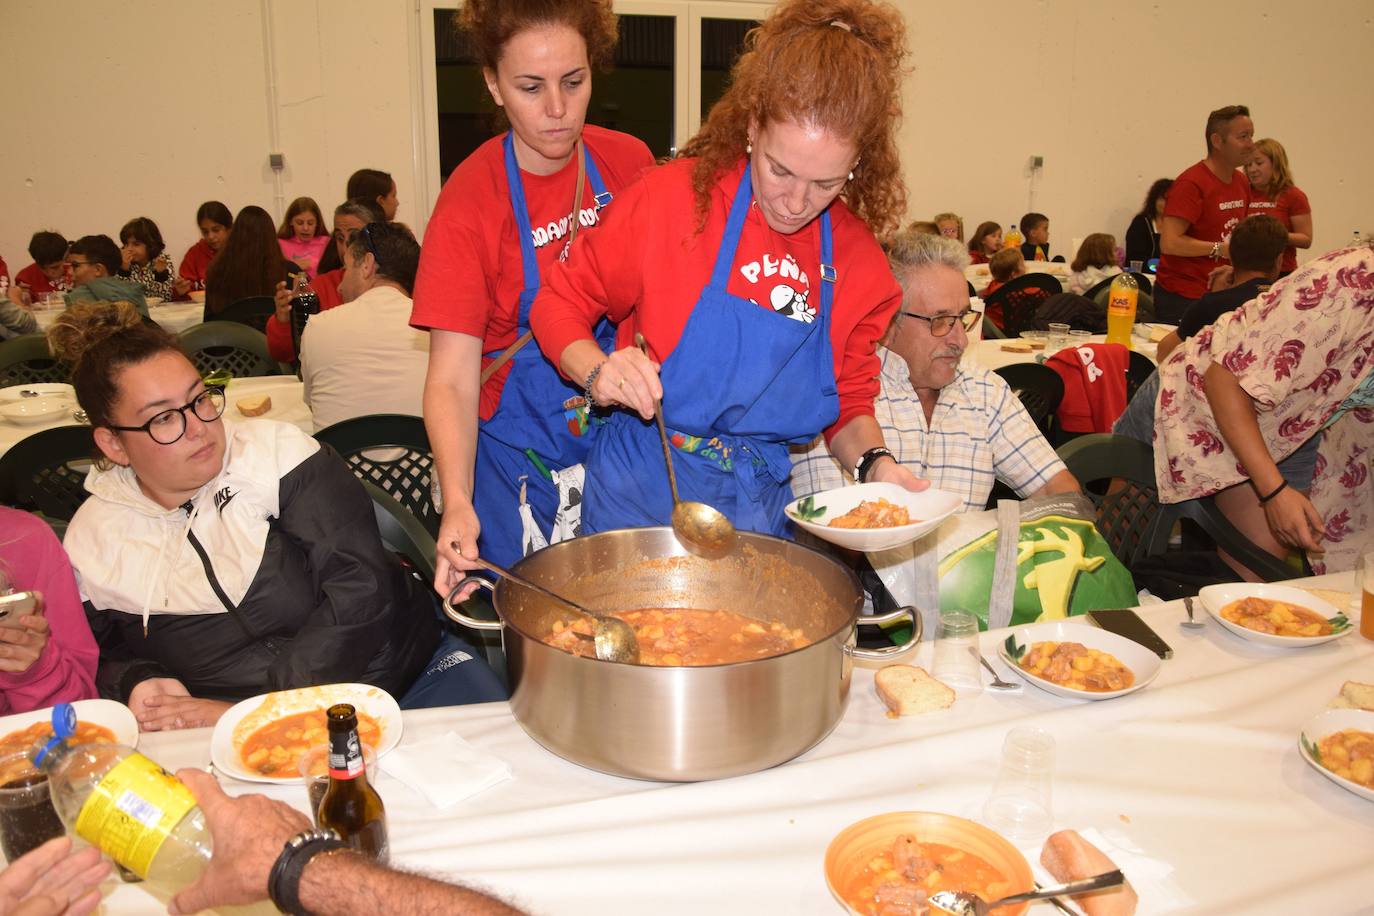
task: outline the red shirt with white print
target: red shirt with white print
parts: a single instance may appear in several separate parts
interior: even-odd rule
[[[1288,232],[1292,232],[1292,217],[1311,214],[1312,210],[1307,195],[1300,189],[1295,186],[1290,186],[1273,199],[1252,189],[1247,216],[1263,214],[1276,217]],[[1297,263],[1295,246],[1289,245],[1284,250],[1280,271],[1281,275],[1290,273],[1296,269]]]
[[[1180,218],[1189,224],[1185,235],[1206,242],[1228,242],[1234,227],[1246,217],[1250,199],[1250,184],[1241,171],[1233,171],[1229,183],[1218,179],[1203,159],[1180,174],[1167,193],[1164,216]],[[1182,256],[1165,254],[1161,257],[1158,272],[1158,284],[1170,292],[1192,299],[1198,299],[1207,292],[1207,278],[1213,268],[1230,263],[1222,257],[1216,260],[1206,256]]]
[[[574,341],[591,338],[590,329],[603,314],[618,323],[617,347],[632,346],[636,330],[644,334],[656,359],[665,361],[676,346],[703,288],[710,279],[734,194],[745,165],[743,160],[718,180],[712,191],[703,227],[690,179],[695,160],[679,159],[653,170],[626,192],[604,218],[601,228],[575,243],[568,259],[548,274],[531,316],[538,344],[556,366],[563,350]],[[837,279],[833,293],[830,330],[841,415],[826,432],[827,439],[858,415],[872,415],[880,366],[874,350],[902,299],[883,252],[866,225],[838,199],[830,208]],[[790,236],[771,230],[756,206],[749,209],[727,284],[727,292],[802,321],[815,321],[819,298],[819,218]]]

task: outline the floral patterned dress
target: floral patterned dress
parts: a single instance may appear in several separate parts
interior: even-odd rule
[[[1374,549],[1374,410],[1370,398],[1374,361],[1374,248],[1361,247],[1339,250],[1310,262],[1259,296],[1186,341],[1161,365],[1154,438],[1156,475],[1161,502],[1172,503],[1207,496],[1249,479],[1221,435],[1203,389],[1203,377],[1214,360],[1230,371],[1254,401],[1259,427],[1274,460],[1283,460],[1314,435],[1321,436],[1310,498],[1325,524],[1325,554],[1308,557],[1315,573],[1352,569],[1359,553]]]

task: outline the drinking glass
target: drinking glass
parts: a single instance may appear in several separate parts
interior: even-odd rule
[[[1084,329],[1071,329],[1068,333],[1068,346],[1077,347],[1091,342],[1092,332]]]
[[[1129,271],[1133,273],[1142,273],[1143,262],[1139,260],[1133,260],[1129,262]]]
[[[1052,805],[1052,782],[1055,753],[1055,741],[1052,735],[1040,728],[1022,726],[1011,729],[1004,740],[1002,762],[996,781],[983,810],[983,819],[985,824],[1018,844],[1043,840],[1053,826]]]
[[[940,612],[938,637],[935,645],[932,676],[943,682],[955,691],[957,696],[970,696],[980,694],[983,688],[976,654],[978,643],[979,624],[977,616],[967,610],[951,609]]]
[[[1070,325],[1063,323],[1048,323],[1049,338],[1048,349],[1056,352],[1068,345]]]
[[[34,767],[29,761],[26,752],[14,752],[0,757],[0,847],[7,861],[11,862],[47,841],[64,834],[65,829],[52,805],[47,775]]]
[[[1369,552],[1361,555],[1358,559],[1356,569],[1355,590],[1349,605],[1353,611],[1358,604],[1360,618],[1360,634],[1367,639],[1374,640],[1374,552]]]

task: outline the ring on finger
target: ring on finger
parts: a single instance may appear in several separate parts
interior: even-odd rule
[[[623,390],[625,386],[625,380],[623,377],[618,380],[617,384],[619,388]]]

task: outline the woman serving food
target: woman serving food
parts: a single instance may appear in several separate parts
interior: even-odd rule
[[[784,505],[790,498],[788,444],[808,441],[823,430],[834,454],[864,480],[894,481],[916,490],[926,485],[891,459],[872,413],[879,370],[874,348],[902,297],[873,234],[895,228],[905,204],[894,137],[906,32],[897,11],[869,0],[795,0],[781,5],[749,38],[724,96],[679,159],[647,175],[622,195],[614,212],[548,278],[532,310],[532,326],[543,352],[600,408],[619,406],[595,441],[587,461],[582,520],[584,532],[667,523],[673,509],[654,424],[654,399],[661,397],[682,498],[712,504],[742,529],[785,535]],[[604,316],[618,323],[618,349],[607,358],[593,331]],[[632,344],[637,331],[648,341],[648,357]]]
[[[509,118],[510,131],[487,142],[456,168],[443,190],[426,231],[416,283],[412,325],[432,331],[423,413],[444,498],[435,587],[443,594],[473,565],[467,560],[480,555],[506,565],[522,556],[521,487],[538,523],[548,531],[559,505],[558,489],[541,472],[582,464],[591,432],[577,385],[565,384],[528,338],[530,308],[541,283],[579,229],[593,235],[604,206],[653,161],[645,144],[629,135],[584,125],[591,88],[591,68],[609,61],[617,27],[608,0],[470,0],[459,15],[493,98]],[[610,349],[613,333],[603,326],[592,339],[592,348]]]

